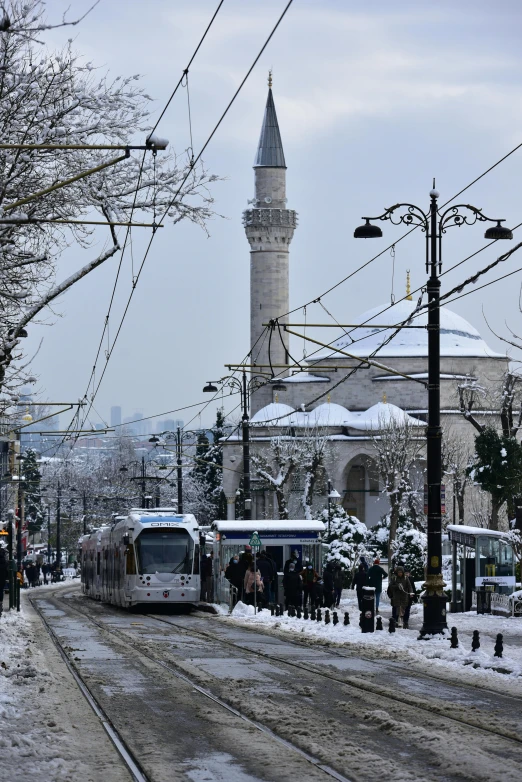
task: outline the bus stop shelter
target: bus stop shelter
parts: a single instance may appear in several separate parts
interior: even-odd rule
[[[280,583],[283,573],[284,563],[289,559],[292,551],[296,551],[303,562],[307,557],[318,572],[322,573],[322,542],[326,527],[323,522],[303,520],[264,520],[260,521],[218,520],[212,524],[211,529],[214,533],[214,547],[213,564],[215,588],[214,593],[218,602],[229,602],[229,585],[223,574],[232,557],[244,551],[250,540],[253,533],[257,532],[261,541],[261,550],[265,550],[276,564]]]
[[[448,525],[447,532],[452,548],[452,597],[451,612],[470,611],[473,601],[473,593],[483,589],[503,595],[509,595],[515,590],[515,561],[513,549],[507,534],[499,531],[461,525]]]

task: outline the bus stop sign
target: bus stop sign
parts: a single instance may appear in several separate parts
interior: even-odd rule
[[[262,544],[261,540],[258,533],[257,532],[253,532],[249,541],[249,545],[253,548],[260,548]]]

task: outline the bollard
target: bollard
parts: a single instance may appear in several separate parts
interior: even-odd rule
[[[361,631],[364,633],[373,633],[375,629],[375,588],[363,586],[362,603],[362,608],[360,622]]]
[[[328,609],[325,612],[325,616],[324,620],[325,624],[326,625],[330,623],[330,613]]]
[[[275,614],[275,610],[274,606],[271,606],[270,608],[272,618]]]
[[[288,607],[288,616],[292,618],[294,618],[296,614],[296,610],[294,606],[293,605]]]
[[[392,616],[389,620],[389,633],[395,633],[396,629],[396,623],[394,618]]]
[[[297,619],[301,619],[302,615],[301,611],[301,607],[299,605],[296,610],[296,613]]]
[[[494,656],[497,657],[502,658],[503,654],[503,634],[499,633],[498,635],[497,633],[496,641],[494,649]]]
[[[315,608],[312,608],[311,610],[310,619],[313,621],[317,620],[316,619],[316,612]]]
[[[308,608],[306,606],[304,609],[304,613],[303,615],[305,620],[308,620],[309,618]]]
[[[376,618],[376,631],[383,631],[382,617],[379,614]]]
[[[282,618],[284,615],[284,606],[285,605],[281,604],[279,605],[280,615]]]
[[[280,615],[279,605],[276,605],[275,608],[275,616],[277,617],[281,616]]]
[[[479,630],[473,631],[472,647],[472,651],[475,652],[480,647]]]
[[[339,621],[337,612],[335,610],[333,613],[333,625],[335,626],[337,625]]]
[[[17,577],[16,579],[15,585],[16,597],[16,611],[20,613],[20,583]]]
[[[316,612],[316,619],[318,622],[322,621],[322,615],[321,610],[319,607]]]
[[[344,626],[346,626],[350,625],[350,621],[349,612],[345,612],[344,615],[344,623],[343,621]]]
[[[458,648],[459,644],[457,630],[456,626],[451,628],[450,644],[450,648]]]

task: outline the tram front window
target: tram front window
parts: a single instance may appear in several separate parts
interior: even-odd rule
[[[188,574],[192,573],[192,567],[194,543],[186,530],[144,531],[138,537],[136,543],[140,574],[169,573]]]

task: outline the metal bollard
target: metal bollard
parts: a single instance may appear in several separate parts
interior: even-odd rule
[[[284,608],[283,604],[280,604],[279,607],[280,614],[279,614],[281,617],[284,616]]]
[[[301,619],[302,616],[301,612],[301,608],[299,605],[296,610],[296,613],[297,619]]]
[[[343,621],[344,626],[346,626],[350,625],[350,621],[349,612],[345,612],[344,615],[344,623]]]
[[[15,585],[16,597],[16,611],[20,613],[20,583],[18,579],[17,577]]]
[[[459,644],[458,636],[456,627],[452,627],[451,629],[450,644],[450,648],[458,648]]]
[[[319,607],[316,612],[316,619],[318,622],[322,621],[322,615],[321,610]]]
[[[383,631],[382,617],[379,614],[376,618],[376,631]]]
[[[362,604],[362,608],[360,620],[361,631],[364,633],[373,633],[375,630],[375,588],[371,587],[363,587]]]
[[[503,654],[503,634],[499,633],[498,635],[497,633],[496,641],[494,649],[494,656],[497,657],[502,658]]]
[[[479,647],[480,649],[480,643],[479,632],[480,631],[477,630],[473,631],[472,646],[472,651],[475,652]]]
[[[315,608],[312,608],[311,610],[310,619],[313,621],[317,620],[316,619],[316,612]]]
[[[270,608],[272,618],[275,614],[275,611],[274,606],[271,606]]]
[[[388,627],[389,633],[395,633],[396,629],[396,623],[394,618],[392,616],[389,620],[389,629]]]
[[[337,612],[335,610],[333,613],[333,625],[335,626],[337,625],[339,621]]]
[[[309,618],[308,608],[306,606],[304,609],[304,613],[303,615],[305,620],[308,620]]]
[[[275,616],[278,617],[280,616],[280,610],[279,605],[276,605],[275,608]]]
[[[330,614],[328,608],[325,612],[325,619],[324,617],[325,625],[326,625],[330,623]]]

